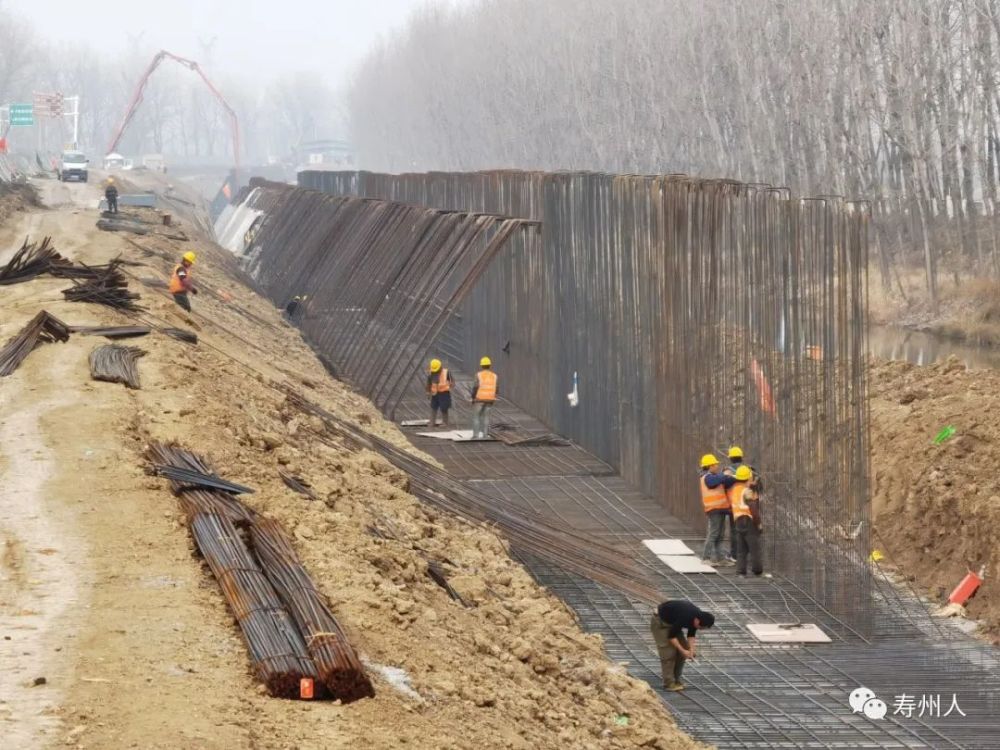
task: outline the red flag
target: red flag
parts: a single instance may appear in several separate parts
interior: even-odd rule
[[[752,359],[751,370],[759,396],[762,411],[777,417],[775,404],[771,387],[765,375],[761,366],[756,359]]]

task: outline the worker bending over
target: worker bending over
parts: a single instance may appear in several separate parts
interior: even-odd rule
[[[109,177],[107,181],[107,185],[105,189],[105,197],[107,204],[107,208],[108,212],[118,214],[118,190],[115,184],[114,178]]]
[[[427,391],[431,396],[430,401],[431,415],[429,424],[432,428],[436,426],[437,412],[440,411],[442,415],[442,426],[449,427],[449,412],[451,405],[451,390],[454,385],[454,380],[448,368],[443,368],[442,363],[439,359],[432,359],[429,364],[429,372],[426,385]]]
[[[727,492],[731,505],[737,537],[737,554],[736,569],[738,575],[746,575],[748,555],[752,572],[756,576],[762,575],[763,569],[760,540],[762,521],[759,504],[759,497],[754,480],[753,473],[749,466],[740,465],[734,475],[735,482]]]
[[[188,293],[197,294],[197,290],[193,284],[193,278],[191,274],[191,269],[197,257],[194,252],[189,251],[183,255],[181,263],[174,268],[168,287],[176,303],[188,312],[192,311]]]
[[[703,506],[707,521],[706,539],[703,554],[703,562],[710,565],[732,565],[736,563],[723,554],[723,541],[726,521],[730,512],[730,503],[726,492],[736,481],[734,477],[721,472],[719,460],[713,454],[705,454],[701,459],[701,471],[699,483]]]
[[[713,626],[715,619],[713,614],[700,610],[697,606],[686,600],[670,600],[660,604],[653,614],[650,627],[661,663],[663,686],[667,691],[680,691],[684,689],[681,678],[686,660],[696,658],[696,634],[698,629],[707,629]],[[682,631],[687,630],[686,638]]]
[[[498,395],[498,388],[497,375],[491,369],[492,364],[489,356],[483,356],[480,361],[480,368],[472,387],[471,398],[473,406],[472,423],[472,439],[485,439],[489,437],[490,421],[490,411]]]

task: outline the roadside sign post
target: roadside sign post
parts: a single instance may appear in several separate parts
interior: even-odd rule
[[[9,122],[11,127],[29,127],[34,125],[34,109],[33,104],[17,104],[13,103],[9,105]]]

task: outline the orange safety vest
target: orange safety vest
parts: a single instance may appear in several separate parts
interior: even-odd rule
[[[448,380],[448,372],[447,368],[442,368],[439,373],[438,380],[437,382],[431,382],[430,391],[432,395],[448,392],[450,391],[450,384]]]
[[[496,400],[497,388],[497,374],[489,370],[482,370],[477,373],[477,388],[475,400],[478,402],[487,402],[491,403]]]
[[[188,291],[185,288],[182,280],[178,273],[183,267],[183,264],[178,264],[174,269],[170,279],[168,288],[170,293],[176,294]]]
[[[699,481],[704,511],[707,513],[714,510],[728,510],[730,506],[729,499],[725,487],[721,484],[713,488],[708,488],[704,474]]]
[[[727,495],[733,515],[734,520],[742,516],[752,517],[751,511],[746,502],[745,493],[749,488],[748,482],[737,482],[727,490]]]

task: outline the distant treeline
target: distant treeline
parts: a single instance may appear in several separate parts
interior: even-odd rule
[[[1000,251],[995,242],[1000,170],[1000,0],[482,0],[455,7],[430,5],[368,56],[354,78],[348,107],[361,166],[385,171],[459,170],[506,167],[658,173],[675,171],[769,183],[812,195],[836,194],[873,201],[875,253],[887,285],[899,260],[923,263],[934,299],[939,268],[1000,275]]]

